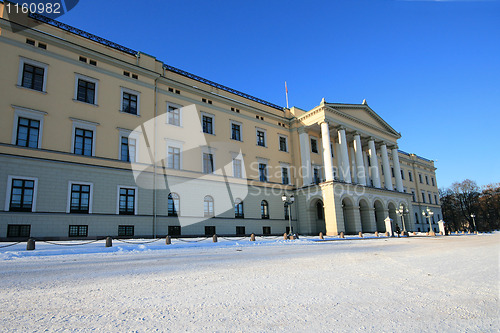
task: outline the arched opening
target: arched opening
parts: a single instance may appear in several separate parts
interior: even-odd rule
[[[180,198],[178,194],[176,193],[169,193],[168,196],[168,216],[179,216],[180,214]]]
[[[326,233],[325,215],[324,210],[324,205],[322,200],[317,200],[313,205],[313,213],[315,218],[316,226],[316,233],[318,234],[321,232]]]
[[[373,230],[372,231],[373,227],[371,224],[370,214],[372,214],[370,207],[366,199],[361,199],[359,203],[360,211],[361,224],[362,228],[362,232],[373,232],[377,230]]]
[[[236,199],[234,202],[234,206],[235,218],[244,218],[243,203],[244,202],[240,199]]]
[[[377,200],[374,203],[375,214],[376,224],[377,231],[381,232],[386,230],[384,221],[386,217],[384,207],[381,201]]]
[[[398,217],[395,204],[391,202],[391,203],[388,204],[389,216],[393,221],[393,225],[392,226],[394,231],[396,230],[396,226],[399,226],[402,231],[402,228],[399,217]]]
[[[353,201],[349,198],[344,198],[342,201],[342,205],[344,220],[345,232],[350,234],[354,234],[357,232],[356,229],[355,223],[354,206]]]
[[[204,197],[204,216],[207,217],[213,217],[214,215],[214,199],[210,196],[208,195]]]

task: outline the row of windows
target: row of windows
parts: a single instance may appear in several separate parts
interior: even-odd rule
[[[8,210],[19,212],[30,212],[34,211],[37,178],[21,178],[11,177],[11,186]],[[67,213],[92,214],[92,195],[93,185],[90,183],[77,183],[71,182],[69,192],[69,205]],[[117,213],[123,215],[132,215],[137,214],[137,188],[125,187],[118,187],[118,209]],[[176,217],[181,216],[180,207],[180,196],[176,193],[169,193],[167,206],[168,216]],[[203,207],[204,211],[204,217],[215,217],[213,196],[208,195],[204,197]],[[234,218],[244,218],[244,205],[241,199],[234,200]],[[269,219],[269,205],[266,200],[262,200],[260,206],[262,219]],[[286,204],[284,207],[285,218],[288,218],[288,212]]]
[[[439,199],[437,194],[427,193],[427,198],[425,191],[422,191],[421,194],[422,203],[426,203],[439,205]],[[412,200],[413,202],[417,202],[416,192],[413,188],[412,191]],[[434,203],[433,201],[434,198]]]
[[[7,237],[18,237],[26,238],[30,237],[31,225],[9,224],[7,228]],[[89,225],[69,225],[68,237],[88,237],[88,233]],[[135,225],[118,225],[118,237],[133,237],[135,234]],[[181,226],[168,226],[168,235],[173,236],[181,236]],[[216,226],[205,226],[205,236],[213,236],[216,232]],[[236,226],[235,231],[235,235],[246,235],[246,230],[245,226]],[[262,234],[267,235],[271,234],[271,226],[262,226]],[[288,226],[286,231],[288,234]]]

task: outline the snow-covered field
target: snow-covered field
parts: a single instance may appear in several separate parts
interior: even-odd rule
[[[65,247],[37,242],[37,250],[26,252],[24,244],[0,249],[0,331],[86,331],[119,332],[174,331],[265,332],[272,331],[317,332],[322,331],[337,332],[370,331],[383,332],[422,331],[461,332],[499,332],[499,283],[500,233],[490,234],[437,237],[388,238],[319,242],[309,238],[293,241],[267,239],[256,242],[240,241],[181,243],[166,246],[163,241],[141,245],[132,245],[115,241],[112,248],[105,248],[103,241],[82,246]]]

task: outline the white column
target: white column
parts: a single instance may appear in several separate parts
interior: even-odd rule
[[[392,178],[390,166],[388,157],[387,148],[386,144],[384,142],[381,146],[381,152],[383,169],[384,175],[385,187],[389,190],[393,190],[392,182]]]
[[[342,167],[342,154],[341,150],[340,145],[339,143],[335,143],[335,148],[337,163],[337,170],[338,178],[340,181],[344,181],[344,177],[341,171]]]
[[[343,173],[345,182],[350,183],[352,182],[351,179],[348,150],[346,138],[345,129],[341,127],[341,128],[338,129],[338,137],[341,150],[342,159],[341,168],[340,172]]]
[[[378,160],[376,152],[374,139],[370,138],[369,142],[368,140],[369,148],[370,165],[371,173],[371,177],[373,181],[373,186],[381,189],[381,185],[379,173],[379,167]]]
[[[325,181],[333,181],[333,164],[331,148],[331,142],[329,128],[329,124],[324,121],[320,123],[321,129],[322,141],[323,153],[323,157],[325,177]]]
[[[367,185],[367,180],[365,176],[365,169],[364,165],[362,148],[360,136],[357,132],[354,136],[354,147],[356,159],[356,173],[358,177],[358,182],[362,185]]]
[[[370,171],[368,161],[368,157],[366,151],[364,151],[363,154],[363,159],[365,174],[366,181],[366,185],[371,186],[370,173]]]
[[[353,147],[349,147],[350,158],[351,166],[351,175],[353,183],[358,183],[358,179],[356,169],[356,164],[354,148]]]
[[[309,135],[305,131],[304,127],[299,130],[299,137],[301,157],[301,169],[299,175],[303,176],[302,177],[303,183],[304,186],[312,184],[311,160],[310,151]]]
[[[404,192],[403,184],[399,159],[398,151],[397,147],[392,148],[392,153],[394,168],[396,183],[396,187],[397,191],[402,192]]]

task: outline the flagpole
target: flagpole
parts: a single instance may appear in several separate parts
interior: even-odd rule
[[[288,97],[288,93],[287,84],[285,80],[285,84],[286,98],[286,105],[287,109],[289,108]]]

